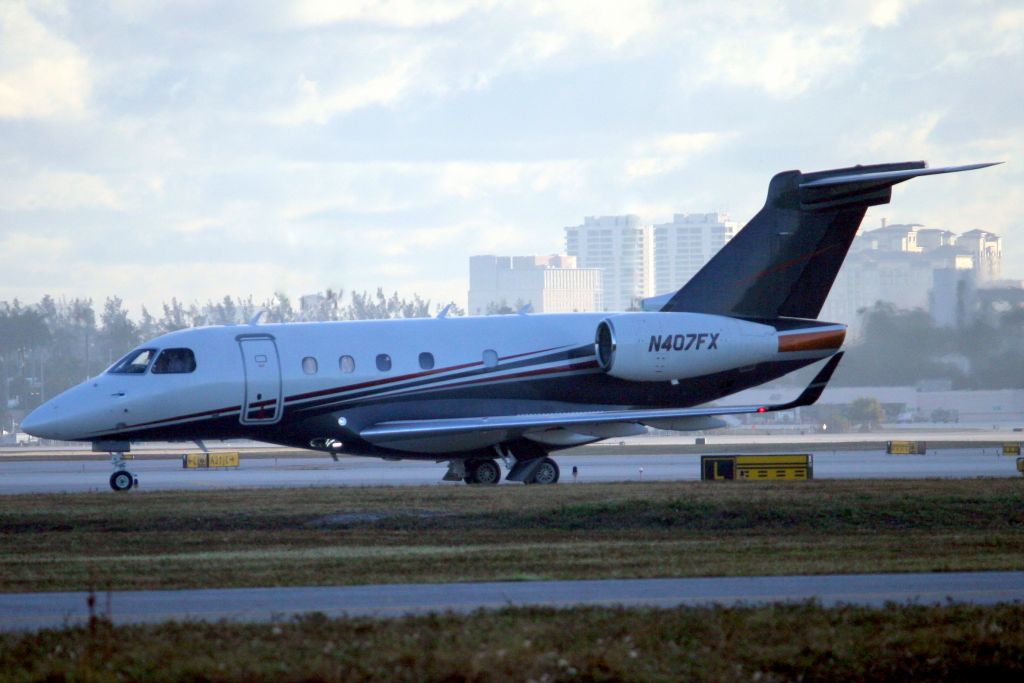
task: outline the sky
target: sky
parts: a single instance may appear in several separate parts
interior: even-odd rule
[[[770,176],[785,169],[818,170],[860,164],[922,159],[935,166],[1002,160],[1004,165],[970,173],[917,179],[896,187],[891,205],[869,209],[864,225],[910,222],[962,232],[980,227],[1004,237],[1004,277],[1024,278],[1024,4],[1015,1],[841,0],[830,2],[615,1],[465,2],[459,0],[299,1],[290,3],[117,0],[82,2],[0,0],[0,301],[36,302],[42,297],[122,297],[133,315],[174,298],[201,304],[227,295],[265,298],[280,290],[293,297],[325,290],[387,290],[465,305],[469,255],[564,252],[564,229],[590,215],[637,213],[650,222],[670,221],[673,213],[724,211],[742,225],[761,207]]]

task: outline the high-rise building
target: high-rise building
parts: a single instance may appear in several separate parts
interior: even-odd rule
[[[640,299],[653,295],[653,251],[652,226],[642,223],[637,215],[621,215],[617,216],[587,216],[582,225],[565,227],[567,254],[576,257],[581,268],[600,268],[603,272],[603,310],[627,310],[637,307]]]
[[[880,301],[891,303],[900,308],[927,310],[938,324],[948,326],[961,322],[973,311],[979,286],[997,280],[1001,269],[1001,239],[992,233],[974,229],[959,236],[948,230],[930,229],[918,224],[886,225],[883,220],[882,227],[859,234],[851,246],[850,254],[838,275],[821,314],[821,318],[848,323],[851,339],[859,335],[860,311]]]
[[[957,240],[957,245],[974,257],[976,271],[979,283],[988,283],[1002,279],[1001,270],[1002,246],[1000,237],[990,232],[975,229],[961,234]]]
[[[505,256],[482,255],[470,257],[469,315],[481,315],[504,309],[516,310],[528,304],[533,312],[577,312],[602,310],[602,271],[590,268],[577,268],[575,257],[562,255],[540,256]]]
[[[672,222],[653,225],[655,290],[659,294],[677,290],[702,268],[733,236],[739,227],[723,213],[674,214]]]

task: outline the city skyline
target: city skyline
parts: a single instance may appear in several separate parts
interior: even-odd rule
[[[114,3],[103,6],[9,1],[0,7],[0,298],[33,303],[43,296],[122,297],[134,314],[174,298],[191,303],[249,294],[261,301],[281,289],[293,298],[324,289],[393,291],[466,304],[467,258],[480,253],[554,253],[562,251],[562,228],[587,215],[637,214],[652,222],[681,210],[724,211],[741,226],[760,208],[770,177],[777,171],[916,159],[939,165],[988,161],[1009,162],[980,172],[896,187],[892,205],[870,209],[864,223],[918,223],[953,231],[988,230],[1004,237],[1003,277],[1024,278],[1024,165],[1024,125],[1017,112],[1024,84],[1006,75],[1024,71],[1024,10],[1014,3],[842,2],[818,9],[791,2],[749,7],[656,3],[361,3],[358,7],[309,1],[281,8],[235,3],[173,5]]]

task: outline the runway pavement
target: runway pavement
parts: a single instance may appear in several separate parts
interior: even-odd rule
[[[399,485],[464,485],[460,483],[440,482],[447,465],[420,461],[385,461],[373,458],[343,457],[336,463],[328,457],[248,458],[243,451],[241,467],[221,470],[185,470],[176,459],[143,459],[130,462],[130,469],[137,474],[141,490],[202,489],[253,487],[358,486]],[[1014,457],[1001,456],[1001,450],[991,446],[936,450],[920,456],[891,456],[879,451],[815,451],[806,447],[778,451],[814,454],[814,477],[820,479],[845,478],[910,478],[1019,477]],[[74,459],[0,460],[0,494],[109,491],[108,478],[113,469],[104,455],[84,456]],[[562,471],[562,484],[572,484],[572,467],[577,467],[579,482],[698,480],[700,476],[700,455],[615,454],[603,455],[554,455]]]
[[[97,614],[108,615],[115,624],[148,623],[170,620],[195,620],[274,621],[316,611],[332,616],[365,616],[386,617],[449,611],[460,612],[516,606],[568,607],[589,605],[667,608],[684,605],[754,605],[815,599],[824,605],[851,604],[877,607],[890,603],[944,604],[950,601],[977,604],[1024,601],[1024,572],[983,572],[977,573],[889,574],[565,581],[379,585],[118,592],[97,595]],[[86,592],[0,594],[0,630],[10,631],[55,628],[86,623],[89,617]]]

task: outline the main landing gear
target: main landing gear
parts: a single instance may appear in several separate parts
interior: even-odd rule
[[[508,447],[494,447],[509,471],[505,481],[514,481],[526,484],[556,484],[561,474],[556,462],[538,449],[526,447],[518,449],[522,456],[517,458]],[[497,485],[501,478],[501,469],[496,459],[482,458],[471,458],[464,460],[452,460],[449,464],[449,469],[444,479],[450,481],[457,481],[461,480],[470,485]]]
[[[558,482],[560,475],[560,471],[556,462],[549,457],[545,457],[533,472],[532,477],[529,481],[523,482],[529,484],[554,484]]]
[[[123,452],[116,452],[111,454],[111,462],[115,469],[109,480],[110,485],[113,490],[118,492],[125,491],[138,486],[138,481],[137,476],[127,470]]]
[[[465,470],[464,481],[468,484],[495,485],[501,480],[501,469],[495,460],[491,459],[482,459],[480,460],[467,460],[465,463]]]

